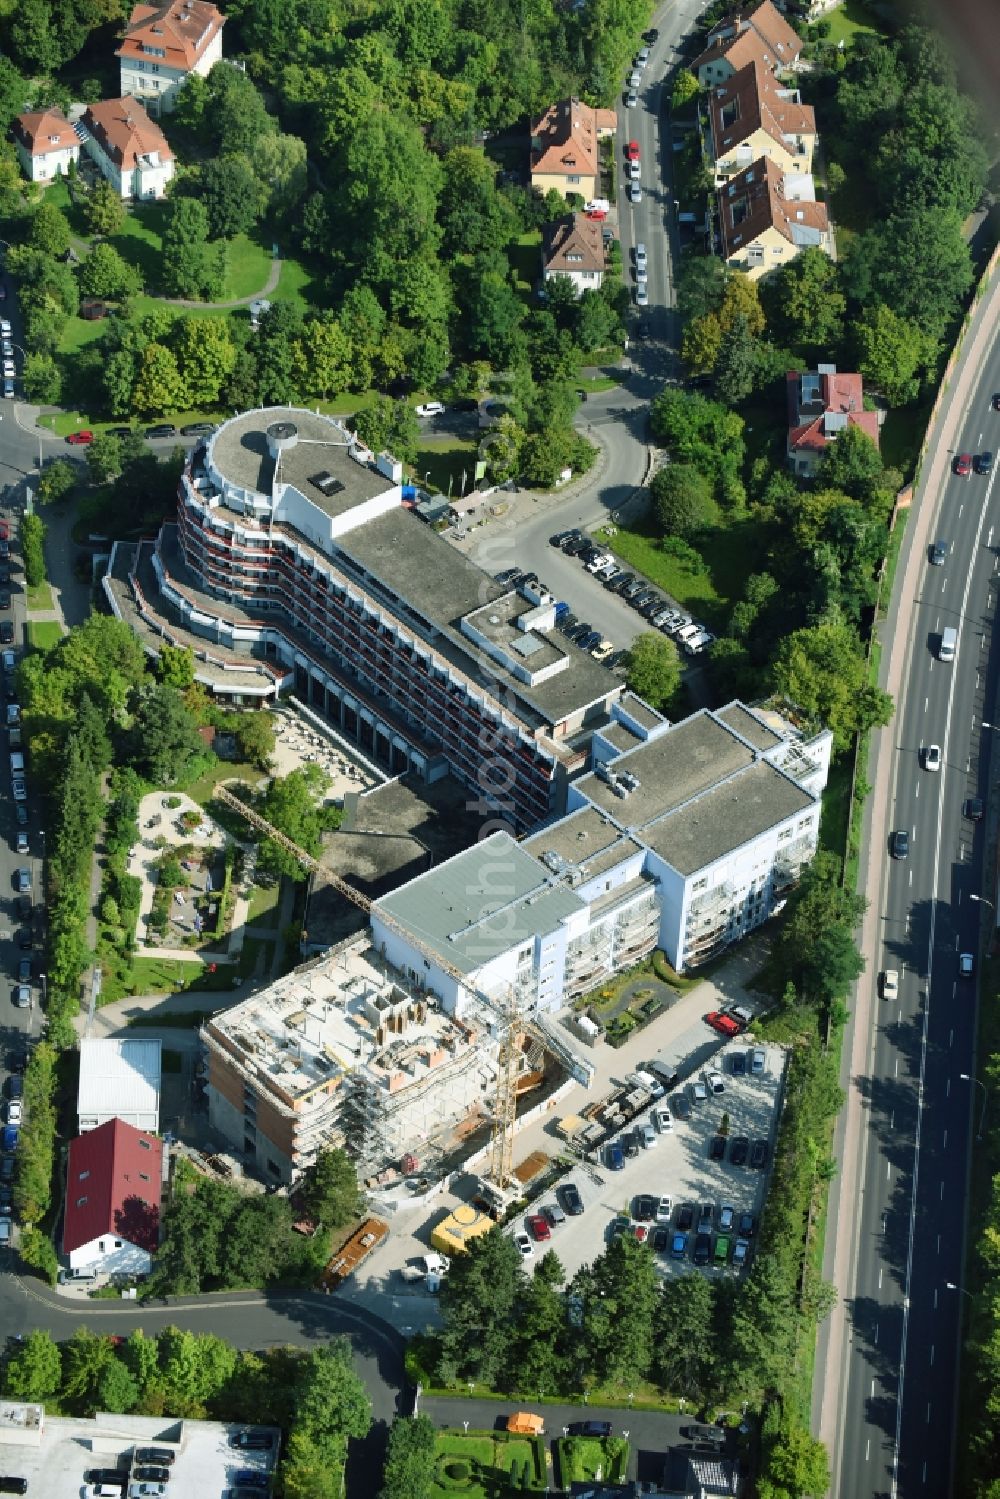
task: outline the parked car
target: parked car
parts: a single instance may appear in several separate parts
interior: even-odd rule
[[[716,1134],[711,1138],[709,1149],[709,1158],[714,1161],[720,1161],[724,1159],[726,1148],[726,1140],[724,1136]]]
[[[739,1136],[733,1138],[730,1143],[729,1156],[730,1163],[734,1165],[744,1165],[748,1159],[749,1149],[749,1141],[747,1137]]]
[[[635,1199],[634,1218],[639,1222],[652,1222],[656,1218],[657,1210],[657,1200],[649,1194],[642,1194]]]
[[[264,1431],[243,1430],[230,1435],[230,1446],[250,1450],[270,1450],[274,1445],[274,1437],[272,1433]]]
[[[159,439],[173,437],[178,435],[177,429],[173,424],[167,423],[159,423],[151,426],[145,429],[145,436],[149,439]]]
[[[961,453],[956,455],[953,463],[953,471],[956,476],[965,477],[969,477],[972,470],[972,458],[970,454],[966,453]]]
[[[721,1095],[725,1090],[724,1079],[719,1071],[713,1070],[706,1074],[706,1082],[711,1091],[715,1095]]]
[[[611,1436],[612,1428],[611,1421],[587,1420],[569,1424],[568,1430],[570,1435],[605,1439]]]
[[[678,1260],[682,1260],[686,1257],[688,1245],[688,1234],[678,1230],[673,1234],[671,1242],[671,1257]]]
[[[973,796],[966,798],[963,807],[963,815],[968,819],[974,821],[978,821],[982,820],[984,813],[984,804],[981,798]]]
[[[546,1218],[541,1213],[529,1215],[526,1220],[527,1226],[535,1240],[539,1242],[551,1239],[551,1228]]]
[[[693,1256],[693,1260],[696,1265],[704,1265],[708,1263],[711,1255],[711,1234],[707,1232],[700,1232],[696,1235]]]
[[[747,1071],[747,1059],[746,1054],[742,1051],[736,1051],[730,1054],[730,1067],[733,1076],[745,1076]]]
[[[681,1121],[685,1121],[691,1118],[691,1104],[685,1093],[677,1092],[670,1095],[668,1102],[674,1116]]]
[[[197,422],[184,425],[180,430],[182,435],[187,436],[193,436],[210,435],[216,430],[214,424],[206,422]]]
[[[170,1466],[174,1463],[176,1455],[170,1448],[155,1447],[141,1447],[134,1450],[134,1461],[142,1463],[152,1463],[163,1466]],[[240,1445],[235,1443],[231,1445]],[[273,1444],[269,1442],[269,1446]]]
[[[444,404],[439,401],[432,401],[416,406],[416,414],[420,417],[436,417],[444,414],[446,409]]]
[[[704,1017],[707,1024],[722,1035],[728,1037],[732,1037],[740,1033],[740,1025],[732,1016],[720,1011],[711,1011]]]
[[[71,445],[88,445],[92,443],[94,434],[90,429],[83,429],[67,435],[66,442]]]
[[[615,1171],[619,1171],[624,1169],[624,1154],[621,1145],[616,1142],[611,1142],[607,1148],[606,1156],[608,1169]]]
[[[769,1155],[769,1147],[766,1140],[755,1140],[751,1148],[750,1157],[750,1166],[754,1169],[762,1169],[766,1166]]]
[[[750,1057],[750,1068],[752,1076],[760,1076],[764,1074],[766,1066],[766,1054],[763,1048],[757,1047],[751,1050]]]

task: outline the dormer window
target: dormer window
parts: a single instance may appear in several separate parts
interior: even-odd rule
[[[165,58],[165,48],[146,43],[142,43],[142,50],[146,55]]]

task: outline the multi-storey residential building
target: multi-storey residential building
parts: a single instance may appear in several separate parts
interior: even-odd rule
[[[863,379],[859,373],[838,372],[835,364],[820,364],[815,372],[788,372],[786,377],[788,418],[786,450],[789,463],[795,473],[809,477],[815,475],[828,448],[848,426],[858,426],[878,447],[880,438],[879,412],[864,410]]]
[[[552,188],[564,196],[577,195],[588,201],[597,195],[600,179],[599,140],[615,134],[618,118],[613,110],[595,108],[573,97],[553,104],[532,124],[530,159],[531,185],[544,195]]]
[[[155,544],[114,548],[105,587],[112,609],[135,626],[153,653],[164,639],[191,645],[198,657],[196,675],[217,693],[241,701],[265,701],[288,687],[376,761],[396,772],[413,770],[432,782],[451,769],[485,817],[497,813],[523,829],[561,810],[567,778],[585,766],[590,733],[622,691],[620,680],[555,632],[555,603],[535,588],[504,589],[425,525],[406,505],[401,466],[387,454],[373,455],[336,421],[307,411],[284,408],[250,412],[228,421],[192,452],[181,479],[177,522],[164,526]]]
[[[174,176],[175,158],[161,129],[146,113],[141,104],[132,95],[88,105],[79,128],[85,149],[102,173],[124,199],[158,199],[165,195],[167,185]]]
[[[47,182],[68,171],[71,163],[79,163],[80,137],[60,109],[54,108],[23,113],[14,120],[12,130],[16,153],[26,175],[33,182]]]
[[[605,257],[602,221],[587,218],[584,214],[576,213],[564,217],[545,227],[543,233],[542,256],[543,280],[547,282],[558,277],[567,278],[579,297],[586,290],[598,290],[602,286],[605,269]]]
[[[816,202],[813,178],[807,174],[785,173],[768,157],[763,157],[715,190],[721,255],[729,266],[755,280],[795,258],[803,249],[813,246],[832,256],[833,246],[826,205]]]
[[[760,0],[759,4],[726,17],[709,33],[707,47],[689,64],[701,85],[706,86],[722,83],[753,60],[757,60],[772,71],[795,67],[801,52],[801,39],[770,0]]]
[[[759,61],[753,60],[711,91],[708,104],[709,136],[707,144],[714,167],[716,186],[743,171],[762,156],[768,157],[784,174],[811,174],[816,137],[815,111],[812,106],[802,104],[798,90],[782,86]]]
[[[209,0],[171,0],[165,4],[135,4],[118,52],[122,95],[138,95],[154,117],[174,109],[178,93],[192,72],[205,77],[222,56],[222,30],[226,19]]]

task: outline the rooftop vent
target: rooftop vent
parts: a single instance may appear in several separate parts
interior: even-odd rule
[[[287,421],[279,421],[268,426],[266,430],[266,438],[269,452],[272,458],[277,459],[284,450],[294,447],[298,440],[298,432],[295,424]]]
[[[336,477],[328,471],[324,471],[313,477],[312,482],[323,495],[329,497],[346,489],[343,481]]]

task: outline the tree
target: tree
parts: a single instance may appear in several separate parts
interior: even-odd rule
[[[708,375],[714,371],[718,359],[722,341],[722,328],[717,313],[712,312],[690,320],[686,325],[682,338],[681,355],[689,373],[694,376]]]
[[[120,476],[123,466],[122,440],[109,432],[96,435],[86,450],[86,463],[91,481],[96,485],[101,485],[111,482]]]
[[[30,587],[38,587],[45,581],[46,575],[44,552],[44,541],[46,529],[44,523],[36,513],[29,513],[22,516],[19,529],[26,584]]]
[[[717,257],[698,254],[684,257],[679,271],[677,293],[678,308],[685,325],[693,320],[720,311],[726,285],[727,271],[723,262]]]
[[[186,691],[194,683],[194,657],[192,648],[175,646],[165,642],[161,645],[157,663],[157,674],[160,682],[165,686],[180,692]]]
[[[746,318],[742,313],[735,316],[730,326],[722,332],[718,354],[714,367],[714,387],[716,396],[729,407],[743,402],[752,392],[756,383],[758,364],[756,343]]]
[[[307,319],[293,345],[293,370],[297,385],[304,395],[326,400],[349,388],[352,376],[352,354],[351,341],[341,322],[328,314]]]
[[[24,362],[22,374],[24,393],[27,399],[40,404],[58,404],[62,395],[62,371],[52,354],[47,352],[33,352],[28,354]]]
[[[518,335],[523,317],[523,307],[516,293],[508,283],[490,274],[483,274],[476,280],[473,266],[473,281],[469,296],[465,299],[463,325],[470,353],[475,357],[487,358],[496,368],[502,368],[512,361],[519,342]]]
[[[769,323],[783,340],[794,347],[812,352],[818,350],[827,354],[838,348],[842,338],[846,300],[839,285],[837,265],[819,247],[807,246],[797,257],[764,281],[764,293]]]
[[[878,448],[870,436],[855,424],[849,424],[825,450],[821,467],[821,478],[823,483],[846,494],[855,500],[870,505],[875,498],[880,496],[880,484],[884,471]]]
[[[43,199],[31,215],[28,228],[28,245],[51,259],[59,259],[68,252],[71,242],[71,233],[69,224],[64,214],[49,199]]]
[[[441,1347],[441,1374],[479,1380],[492,1387],[507,1365],[515,1307],[520,1298],[524,1280],[520,1256],[511,1239],[496,1229],[470,1242],[466,1252],[453,1258],[449,1272],[442,1282],[440,1302],[442,1320]]]
[[[129,1371],[119,1358],[114,1357],[105,1366],[97,1382],[96,1393],[98,1406],[103,1412],[124,1413],[134,1410],[139,1398],[138,1386]]]
[[[847,749],[854,734],[889,723],[894,706],[889,695],[869,683],[866,664],[856,634],[846,625],[837,622],[799,629],[784,640],[778,650],[774,668],[776,689],[809,715],[832,731],[836,749]]]
[[[48,463],[43,470],[38,485],[36,498],[39,504],[44,505],[59,503],[70,495],[78,482],[80,475],[78,466],[71,459],[59,458]]]
[[[300,1366],[295,1405],[295,1430],[303,1433],[319,1446],[335,1450],[344,1449],[349,1438],[360,1439],[367,1435],[372,1419],[371,1403],[364,1386],[352,1366],[350,1343],[345,1337],[337,1337],[307,1355]]]
[[[635,637],[628,655],[627,677],[629,688],[655,708],[660,708],[673,697],[680,683],[681,667],[676,648],[669,639],[658,633],[646,632]]]
[[[222,62],[215,64],[208,76],[203,115],[203,136],[216,155],[223,157],[251,155],[259,137],[276,131],[276,124],[268,113],[261,95],[248,75],[242,71]]]
[[[415,457],[420,435],[419,424],[412,406],[404,400],[392,402],[388,397],[381,396],[356,414],[352,423],[359,437],[375,453],[385,449],[399,458],[410,461]]]
[[[436,1433],[433,1423],[424,1414],[412,1417],[397,1418],[390,1429],[381,1490],[379,1499],[430,1499],[435,1483],[436,1461]]]
[[[15,1399],[33,1403],[45,1403],[59,1392],[62,1380],[62,1364],[59,1348],[47,1331],[35,1330],[28,1334],[24,1342],[18,1345],[9,1360],[4,1381],[5,1393]]]
[[[658,1382],[673,1393],[688,1400],[702,1401],[708,1393],[713,1362],[715,1299],[714,1283],[694,1272],[665,1280],[655,1315],[656,1328],[654,1366]]]
[[[244,712],[236,715],[233,731],[241,758],[264,772],[269,770],[276,743],[274,723],[271,715],[266,712]]]
[[[194,761],[204,754],[204,747],[194,720],[175,691],[160,684],[152,684],[138,691],[134,705],[132,725],[124,737],[123,750],[128,762],[157,785],[170,785],[188,773]]]
[[[154,342],[147,345],[141,356],[132,400],[135,411],[147,416],[159,416],[182,409],[186,402],[187,392],[173,351],[164,345]]]
[[[923,332],[916,322],[900,316],[891,308],[881,303],[864,311],[852,326],[858,361],[857,366],[867,382],[879,390],[891,405],[906,405],[915,401],[934,370],[938,355],[937,340]]]
[[[721,503],[731,506],[741,505],[744,496],[740,472],[744,460],[743,419],[720,404],[673,387],[665,387],[651,404],[651,423],[654,435],[671,453],[673,460],[691,463],[704,474],[712,478],[715,496]]]
[[[659,523],[665,535],[687,539],[705,528],[716,515],[710,481],[691,463],[668,463],[658,470],[649,487]]]
[[[209,298],[219,293],[224,272],[224,249],[220,246],[209,246],[209,221],[207,209],[199,200],[181,196],[170,201],[162,242],[162,277],[165,288],[171,295],[184,298]]]
[[[174,348],[187,399],[194,406],[205,409],[217,406],[222,391],[236,364],[236,348],[232,340],[228,319],[191,317],[183,320],[177,332]]]
[[[847,993],[850,985],[864,971],[864,962],[854,944],[854,933],[867,907],[865,899],[841,884],[839,860],[821,851],[804,872],[788,903],[788,912],[774,949],[775,966],[783,985],[792,985],[798,995],[807,1001],[827,1008]]]
[[[516,230],[509,204],[496,190],[496,165],[480,149],[460,145],[449,152],[443,162],[444,175],[438,213],[443,232],[442,250],[447,257],[474,256],[484,251],[502,252]]]
[[[962,235],[962,216],[954,209],[930,209],[906,204],[856,238],[849,249],[841,269],[846,293],[862,308],[882,304],[889,306],[900,316],[916,324],[929,337],[938,342],[959,313],[961,301],[973,280],[970,248]]]
[[[249,161],[244,156],[228,156],[207,161],[201,169],[199,182],[202,201],[207,213],[210,238],[215,239],[230,239],[239,234],[248,234],[260,217],[264,204],[260,181]]]
[[[579,1273],[573,1283],[573,1292],[580,1291],[584,1300],[582,1350],[589,1377],[601,1383],[616,1383],[645,1378],[651,1368],[654,1340],[654,1315],[660,1291],[660,1282],[649,1246],[638,1242],[630,1236],[615,1239],[587,1271]]]
[[[310,764],[285,776],[272,779],[259,803],[260,814],[295,844],[314,856],[318,856],[322,831],[339,826],[340,813],[335,807],[319,805],[319,798],[329,785],[329,778],[318,766]],[[263,839],[258,860],[258,868],[271,875],[283,875],[294,880],[302,880],[306,873],[295,856],[271,839]]]
[[[511,1389],[560,1391],[564,1388],[569,1372],[565,1346],[566,1300],[563,1288],[565,1273],[556,1253],[548,1251],[543,1257],[533,1276],[528,1279],[519,1301],[504,1386]]]
[[[306,1210],[313,1221],[328,1230],[345,1226],[360,1215],[363,1205],[363,1196],[358,1184],[356,1168],[351,1160],[341,1148],[319,1150],[315,1161],[303,1175],[299,1188],[299,1192]]]
[[[802,1499],[806,1496],[823,1496],[830,1486],[830,1469],[825,1447],[801,1423],[785,1418],[776,1431],[769,1430],[766,1422],[762,1436],[762,1466],[758,1489],[760,1499]]]
[[[314,1441],[304,1432],[295,1427],[290,1434],[281,1470],[283,1491],[287,1499],[340,1499],[343,1487],[341,1464],[331,1460],[328,1450]]]
[[[105,242],[99,242],[90,253],[79,270],[80,291],[86,296],[117,301],[122,301],[139,292],[142,285],[140,273],[125,261],[113,246]]]
[[[289,216],[300,202],[308,184],[306,143],[296,136],[274,132],[259,135],[251,148],[250,159],[258,181],[267,191],[268,199],[266,207],[270,214],[282,219]]]
[[[125,207],[121,195],[106,178],[100,177],[91,189],[84,203],[84,215],[88,230],[91,235],[109,238],[115,235],[124,223],[126,215]]]
[[[114,1345],[109,1336],[98,1336],[85,1327],[79,1327],[63,1348],[63,1367],[62,1396],[71,1402],[74,1408],[83,1414],[91,1414],[98,1408],[101,1381],[109,1364],[115,1360]]]

